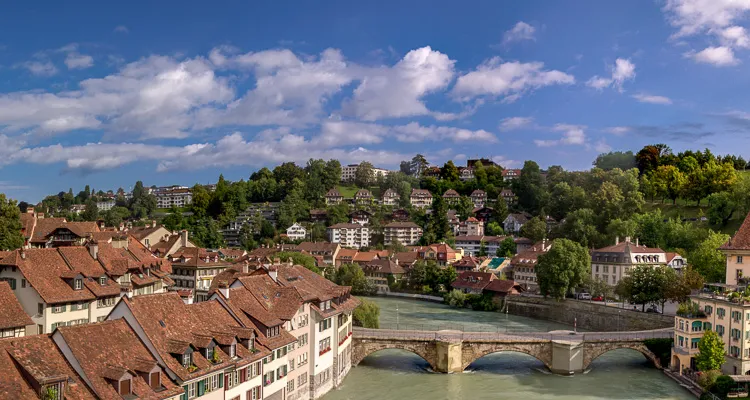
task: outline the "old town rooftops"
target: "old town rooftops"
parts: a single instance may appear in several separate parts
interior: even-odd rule
[[[33,325],[33,322],[24,310],[7,282],[0,281],[0,329],[24,327],[29,325]]]

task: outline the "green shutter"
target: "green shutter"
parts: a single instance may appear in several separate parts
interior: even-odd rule
[[[197,382],[197,390],[196,397],[199,397],[203,395],[205,391],[205,381],[203,380]]]
[[[185,385],[181,388],[183,388],[184,392],[180,397],[180,400],[188,400],[188,385]]]
[[[224,378],[224,374],[222,373],[220,374],[219,375],[219,388],[222,388],[223,386]]]
[[[67,310],[67,304],[65,304],[61,307],[61,311],[63,312],[66,312]]]

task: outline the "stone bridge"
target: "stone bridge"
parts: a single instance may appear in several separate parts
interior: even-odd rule
[[[671,338],[673,333],[671,328],[659,330],[632,332],[599,332],[574,334],[566,331],[559,331],[547,333],[516,333],[512,334],[490,333],[478,333],[451,331],[410,331],[354,328],[352,364],[357,365],[366,357],[375,352],[386,349],[401,349],[418,355],[428,363],[435,372],[461,372],[478,359],[486,355],[498,352],[517,352],[527,354],[539,360],[553,373],[568,375],[585,371],[596,358],[610,351],[620,349],[630,349],[640,352],[658,368],[662,368],[659,359],[644,344],[645,339],[658,338]]]

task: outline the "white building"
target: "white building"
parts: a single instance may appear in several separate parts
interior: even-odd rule
[[[413,207],[418,208],[428,208],[432,206],[433,196],[428,190],[424,189],[412,189],[410,197],[410,202]]]
[[[153,193],[157,200],[157,208],[185,207],[192,203],[192,189],[182,186],[174,186],[176,187],[157,188]]]
[[[368,226],[354,223],[341,223],[330,226],[327,229],[328,238],[331,243],[338,243],[344,247],[357,248],[368,247],[370,243],[370,232]]]
[[[403,245],[416,245],[423,233],[421,227],[412,222],[391,222],[383,227],[384,243],[387,246],[397,242]]]
[[[357,168],[359,167],[359,164],[350,164],[342,167],[341,182],[353,182],[355,178]],[[379,176],[386,177],[391,171],[385,169],[373,167],[374,177],[376,178]]]
[[[306,237],[306,229],[298,223],[295,223],[287,229],[286,232],[288,238],[292,240],[304,240]]]
[[[617,284],[622,278],[626,276],[632,268],[639,266],[663,266],[667,265],[667,253],[659,248],[650,248],[639,243],[637,238],[634,244],[628,236],[621,243],[618,236],[614,245],[599,249],[593,250],[591,254],[591,270],[592,278],[601,280],[613,286]]]
[[[109,199],[105,200],[96,202],[98,211],[108,211],[112,209],[115,205],[116,204],[114,199]]]
[[[483,221],[478,220],[473,217],[469,217],[467,220],[459,224],[459,236],[484,236],[484,225]]]
[[[398,193],[394,190],[392,189],[387,189],[382,195],[382,204],[388,206],[397,206],[399,203],[400,197]]]

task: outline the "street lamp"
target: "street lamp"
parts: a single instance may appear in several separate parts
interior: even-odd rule
[[[399,330],[399,310],[398,305],[396,305],[397,321],[397,330]]]

